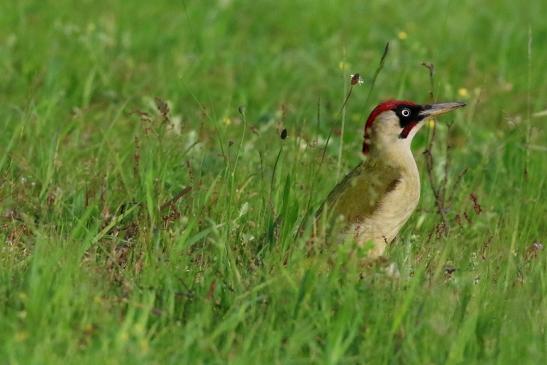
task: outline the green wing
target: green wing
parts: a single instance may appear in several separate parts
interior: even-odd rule
[[[327,211],[329,219],[343,216],[345,221],[349,223],[357,222],[361,221],[374,212],[384,196],[390,191],[393,190],[400,180],[400,173],[394,168],[384,164],[376,160],[368,160],[359,164],[338,183],[330,193],[327,198],[322,204],[316,216],[316,219]]]

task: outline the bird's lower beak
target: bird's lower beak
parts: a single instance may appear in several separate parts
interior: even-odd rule
[[[448,102],[446,103],[440,103],[429,105],[424,105],[422,111],[418,114],[425,118],[442,114],[446,113],[451,111],[465,106],[466,104],[462,102]]]

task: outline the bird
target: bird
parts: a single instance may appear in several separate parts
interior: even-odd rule
[[[362,247],[368,248],[367,257],[373,259],[381,257],[384,253],[386,246],[394,240],[401,229],[415,210],[420,200],[420,178],[418,168],[411,150],[411,141],[428,119],[466,106],[464,102],[449,102],[421,105],[407,100],[388,100],[376,105],[365,122],[362,152],[365,158],[335,186],[317,210],[313,224],[314,236],[322,233],[325,237],[345,242],[349,240]]]

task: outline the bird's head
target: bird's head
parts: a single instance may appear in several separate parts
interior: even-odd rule
[[[368,154],[371,149],[393,148],[397,146],[405,148],[409,148],[412,140],[417,131],[423,126],[424,122],[427,118],[442,114],[464,106],[466,105],[461,102],[452,102],[444,103],[419,105],[413,102],[398,100],[390,100],[381,103],[375,107],[367,119],[364,131],[363,153]]]

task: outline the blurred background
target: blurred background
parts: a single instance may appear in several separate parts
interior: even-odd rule
[[[240,105],[246,105],[250,118],[257,119],[286,104],[292,122],[314,115],[318,97],[322,97],[327,111],[339,109],[348,74],[359,72],[366,78],[371,77],[386,42],[391,41],[391,51],[370,103],[389,97],[401,97],[419,101],[428,99],[429,82],[426,70],[419,65],[423,60],[436,65],[435,97],[445,99],[472,99],[482,94],[481,119],[496,124],[530,108],[534,111],[545,107],[545,51],[546,26],[543,18],[546,3],[532,0],[524,5],[508,1],[495,1],[478,4],[472,1],[439,1],[434,3],[381,1],[231,1],[158,1],[154,2],[96,1],[25,1],[3,3],[1,16],[3,105],[22,105],[30,98],[36,101],[43,95],[56,95],[65,110],[111,106],[115,103],[139,104],[145,96],[160,96],[172,102],[174,111],[190,121],[195,120],[194,113],[205,107],[215,121],[234,114]],[[372,105],[363,105],[366,91],[353,94],[351,113],[359,114],[358,123]]]

